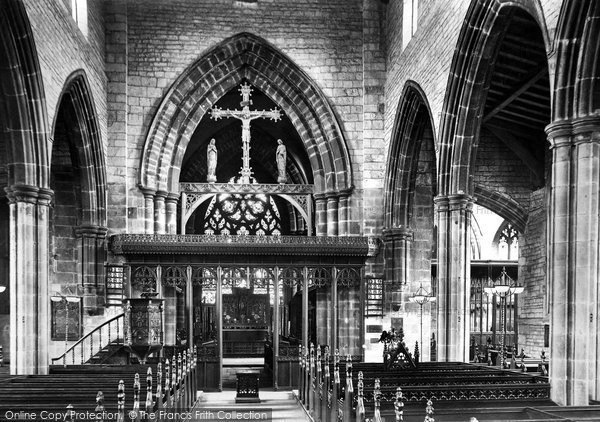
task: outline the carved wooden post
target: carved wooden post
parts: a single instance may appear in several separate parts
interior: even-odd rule
[[[147,371],[147,391],[145,405],[146,414],[145,418],[148,418],[148,415],[153,412],[153,403],[154,405],[152,386],[152,370],[150,366]]]
[[[104,401],[105,400],[104,395],[102,391],[98,391],[96,398],[96,404],[95,413],[101,415],[100,419],[97,419],[98,422],[103,422],[104,418],[104,414],[105,410]]]
[[[176,390],[177,388],[176,399],[177,401],[176,406],[177,410],[179,410],[183,409],[182,402],[182,393],[181,389],[182,377],[182,358],[181,353],[178,353],[177,357],[176,376]]]
[[[394,408],[395,412],[396,422],[401,421],[403,421],[403,411],[404,405],[403,400],[403,396],[402,392],[401,387],[397,387],[396,394],[396,396],[394,404]]]
[[[433,422],[436,420],[432,417],[434,413],[434,411],[433,404],[431,399],[430,398],[427,402],[426,411],[426,415],[424,421],[425,422]]]
[[[340,398],[339,400],[338,398],[337,413],[337,421],[340,422],[344,422],[344,409],[345,407],[344,398]]]
[[[352,367],[351,356],[347,354],[346,367],[346,388],[344,400],[345,405],[344,414],[351,418],[352,413],[353,395],[354,393],[352,377]]]
[[[165,384],[164,388],[165,390],[164,395],[165,393],[164,402],[164,408],[171,408],[171,391],[170,384],[171,380],[170,373],[170,369],[171,367],[168,358],[165,362]]]
[[[161,420],[161,412],[163,408],[163,403],[162,380],[162,364],[159,362],[157,366],[157,377],[155,398],[156,404],[156,408],[158,416],[157,417],[157,421],[160,422]]]
[[[310,361],[309,378],[308,383],[309,381],[308,400],[308,410],[312,412],[314,408],[315,404],[314,399],[314,355],[315,349],[314,351],[314,346],[311,342],[310,347],[310,355],[309,359]]]
[[[188,409],[188,400],[187,375],[187,351],[185,350],[182,354],[181,384],[180,387],[181,391],[181,395],[180,399],[182,403],[182,408],[186,410]]]
[[[125,390],[124,381],[120,380],[118,385],[117,402],[117,411],[118,413],[117,422],[124,422],[124,412],[125,394]]]
[[[304,352],[304,391],[305,389],[304,398],[306,407],[309,408],[310,404],[310,370],[309,347],[305,345]]]
[[[197,395],[197,347],[194,345],[192,349],[192,384],[193,388],[192,389],[192,403],[195,404]]]
[[[376,378],[374,382],[374,390],[373,394],[374,400],[374,413],[373,422],[382,422],[382,420],[380,412],[380,399],[381,395],[380,384],[380,379]]]
[[[176,409],[177,403],[177,368],[176,357],[174,356],[172,357],[171,368],[171,407],[172,409]]]
[[[314,392],[315,396],[314,417],[316,421],[320,421],[321,417],[320,413],[321,411],[321,398],[322,392],[321,369],[321,346],[317,344],[316,353],[316,358],[315,362],[316,368],[315,387]]]
[[[364,422],[365,418],[365,412],[366,414],[364,403],[364,391],[363,372],[359,370],[358,374],[357,389],[357,395],[356,418],[356,422]]]
[[[323,356],[323,358],[321,362],[322,370],[321,369],[323,381],[320,386],[321,398],[321,410],[320,414],[322,420],[326,420],[328,413],[328,398],[330,377],[329,372],[329,347],[325,345],[325,350]]]
[[[304,367],[303,350],[303,346],[299,344],[299,356],[298,354],[299,362],[299,395],[300,401],[304,404],[305,404],[304,395]]]
[[[139,413],[140,407],[139,398],[140,388],[139,373],[136,373],[134,377],[133,392],[133,402],[132,415],[129,416],[133,420],[138,421],[140,420]]]
[[[340,358],[339,349],[336,349],[334,355],[334,375],[332,391],[331,404],[332,402],[330,416],[329,418],[330,422],[335,422],[338,416],[338,402],[340,383],[340,379],[339,366]]]

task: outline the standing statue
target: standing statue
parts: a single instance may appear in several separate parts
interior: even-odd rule
[[[216,182],[216,176],[217,156],[218,156],[215,139],[213,138],[210,142],[207,148],[207,182],[212,183]]]
[[[287,179],[286,174],[286,167],[287,153],[286,148],[281,139],[277,139],[278,146],[276,152],[276,160],[278,172],[278,177],[277,181],[281,184],[286,183]]]

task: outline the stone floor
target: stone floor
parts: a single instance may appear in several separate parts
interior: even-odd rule
[[[235,419],[248,420],[255,420],[301,422],[309,422],[310,420],[306,415],[302,407],[299,405],[291,391],[283,391],[261,390],[259,394],[261,402],[248,404],[235,403],[235,398],[236,392],[232,390],[226,390],[222,392],[214,392],[202,393],[198,403],[193,412],[196,421],[215,421]]]

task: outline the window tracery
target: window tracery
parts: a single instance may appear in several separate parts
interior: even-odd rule
[[[205,213],[204,234],[231,235],[273,235],[277,236],[282,234],[281,216],[276,203],[270,195],[260,194],[220,194],[213,197]]]

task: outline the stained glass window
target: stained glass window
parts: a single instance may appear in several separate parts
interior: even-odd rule
[[[281,235],[281,219],[279,211],[272,197],[264,194],[220,194],[213,197],[206,211],[204,226],[204,233],[222,235]]]

